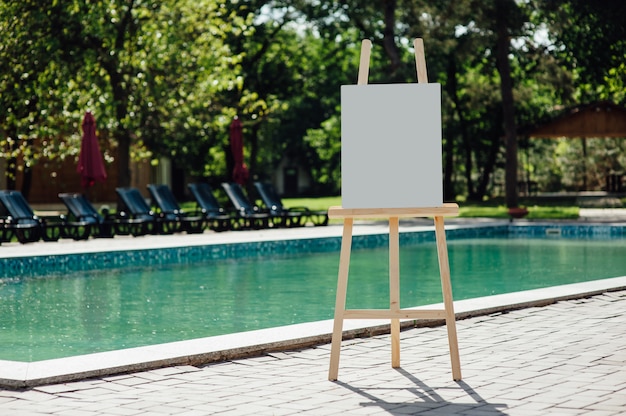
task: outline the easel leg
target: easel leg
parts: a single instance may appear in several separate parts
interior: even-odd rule
[[[459,354],[452,293],[449,264],[443,217],[434,217],[440,273],[445,311],[451,361],[453,380],[457,381],[462,380]]]
[[[345,310],[347,291],[348,278],[352,238],[353,218],[345,218],[342,239],[337,287],[333,330],[332,337],[329,373],[328,377],[330,381],[335,381],[338,377],[339,360],[342,337],[343,319]]]
[[[389,220],[389,277],[390,299],[390,310],[398,312],[400,308],[399,267],[399,217],[391,217]],[[400,323],[399,319],[395,318],[391,320],[391,330],[392,368],[400,368]]]

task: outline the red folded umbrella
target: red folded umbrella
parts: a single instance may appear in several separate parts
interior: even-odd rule
[[[91,112],[86,112],[82,125],[83,134],[82,138],[77,171],[81,177],[81,185],[85,188],[93,186],[97,180],[99,182],[104,182],[107,177],[103,161],[96,135],[96,130],[95,119]]]
[[[230,126],[230,144],[234,162],[233,177],[233,181],[243,186],[247,182],[249,174],[247,166],[244,162],[243,141],[242,124],[236,116]]]

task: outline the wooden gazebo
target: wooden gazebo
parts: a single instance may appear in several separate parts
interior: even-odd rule
[[[621,138],[626,137],[626,108],[607,101],[575,106],[567,109],[557,116],[543,123],[537,125],[528,129],[523,134],[524,136],[542,138],[558,138],[562,137],[579,138],[592,138],[615,137]]]
[[[519,132],[521,136],[532,138],[581,138],[583,142],[583,152],[586,157],[586,138],[626,138],[626,108],[606,100],[592,103],[579,105],[565,109],[556,116],[536,125],[524,128]],[[621,191],[621,175],[608,175],[607,180],[607,191]]]

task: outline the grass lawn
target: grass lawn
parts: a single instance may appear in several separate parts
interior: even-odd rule
[[[525,218],[532,219],[577,219],[579,216],[579,207],[575,206],[538,206],[527,206],[529,213]],[[469,205],[465,206],[460,203],[460,217],[465,217],[469,218],[476,217],[501,218],[509,218],[508,211],[505,205],[497,206],[489,206]]]
[[[540,197],[523,197],[519,199],[519,206],[527,208],[529,212],[527,219],[577,219],[579,215],[579,206],[576,196],[542,196]],[[504,199],[500,197],[481,202],[459,201],[460,217],[471,218],[509,218]],[[283,198],[283,202],[286,207],[307,207],[312,210],[326,210],[332,206],[341,206],[341,196],[332,196],[330,197],[308,198]],[[185,211],[190,212],[195,209],[195,202],[183,202],[182,206]],[[626,208],[626,197],[621,197],[622,206]],[[225,207],[230,203],[222,201]],[[257,205],[261,206],[261,201],[257,201]]]
[[[531,199],[520,200],[520,205],[526,207],[529,211],[527,218],[532,219],[577,219],[579,216],[579,207],[572,204],[573,201],[544,201],[539,205],[537,200]],[[496,218],[509,218],[506,206],[499,200],[494,200],[481,203],[459,203],[460,209],[459,217],[471,218],[479,217]],[[341,206],[341,196],[334,197],[308,198],[288,198],[282,200],[286,207],[304,206],[314,210],[325,210],[332,206]]]

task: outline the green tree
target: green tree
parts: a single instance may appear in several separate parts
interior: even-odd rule
[[[514,1],[495,0],[496,62],[497,69],[500,76],[500,88],[502,99],[502,107],[506,154],[505,183],[505,200],[507,207],[518,207],[518,170],[517,133],[513,92],[513,83],[509,58],[510,45],[512,34],[520,30],[523,22],[520,10]]]
[[[325,120],[336,115],[339,98],[339,84],[353,83],[356,78],[356,64],[358,60],[358,49],[353,48],[361,39],[352,35],[348,40],[344,32],[342,39],[330,38],[313,23],[305,21],[303,14],[285,2],[277,1],[269,3],[272,7],[261,7],[258,1],[245,2],[247,12],[254,12],[254,36],[246,38],[234,38],[230,40],[234,50],[245,55],[241,63],[243,81],[240,93],[247,93],[249,97],[255,97],[254,101],[237,99],[233,102],[244,122],[246,143],[249,150],[251,175],[267,178],[271,176],[283,158],[309,171],[315,179],[314,186],[309,192],[337,193],[339,181],[331,181],[321,173],[329,162],[323,157],[324,150],[317,147],[307,136],[308,130],[318,130]],[[332,138],[340,145],[340,134],[335,134]]]
[[[444,186],[447,200],[454,199],[456,191],[453,181],[456,172],[464,172],[469,197],[479,199],[485,194],[500,149],[501,125],[493,124],[502,118],[490,119],[489,115],[494,114],[501,100],[492,98],[495,65],[489,56],[477,53],[477,49],[488,48],[495,49],[485,29],[470,30],[463,34],[457,34],[458,27],[476,27],[475,12],[470,1],[432,4],[420,1],[389,1],[381,3],[367,3],[351,1],[309,5],[301,10],[316,24],[320,36],[333,40],[351,39],[352,44],[343,46],[358,52],[358,39],[371,38],[375,46],[370,65],[370,82],[416,82],[414,58],[411,48],[414,37],[425,38],[429,82],[441,82],[444,89],[443,105],[444,133]],[[331,146],[332,140],[341,140],[328,135],[335,133],[339,135],[337,114],[332,116],[337,121],[324,122],[324,129],[312,129],[307,138],[318,146],[324,145],[324,161],[338,160],[328,154],[333,151],[339,152],[340,146]],[[323,178],[338,178],[339,174],[324,173]],[[458,165],[459,155],[464,155],[462,169]],[[354,57],[354,62],[358,63],[358,57]],[[338,97],[335,105],[338,110]]]
[[[601,99],[610,99],[620,103],[624,102],[625,97],[623,88],[626,77],[625,63],[626,59],[626,26],[623,18],[626,13],[626,3],[620,0],[607,0],[602,2],[579,0],[568,0],[557,2],[537,0],[537,8],[550,30],[550,34],[554,42],[552,53],[567,67],[575,73],[580,102],[586,102]]]
[[[624,2],[618,1],[592,2],[572,0],[561,2],[539,1],[528,3],[532,6],[531,23],[541,29],[544,46],[538,45],[536,52],[547,58],[539,60],[530,55],[523,65],[529,73],[534,73],[538,82],[533,85],[527,82],[526,89],[532,94],[526,94],[519,102],[534,102],[534,108],[527,108],[525,124],[530,125],[539,121],[557,116],[563,108],[598,100],[609,100],[619,104],[626,103],[624,84],[626,80],[625,47],[626,31],[621,17],[626,10]],[[529,167],[542,188],[549,191],[604,188],[606,174],[622,173],[624,164],[616,141],[610,139],[588,140],[584,148],[580,140],[540,140],[534,139],[527,142],[532,162]],[[547,91],[546,85],[553,87],[552,93],[538,94],[534,90]]]
[[[58,118],[59,114],[69,114],[73,110],[66,103],[68,98],[76,95],[75,84],[66,84],[60,81],[74,72],[75,63],[71,56],[65,55],[59,47],[59,41],[53,38],[53,23],[62,28],[62,16],[52,22],[48,10],[42,8],[39,2],[32,1],[16,2],[0,2],[0,112],[3,116],[0,120],[0,143],[3,155],[8,159],[8,171],[9,187],[14,187],[13,180],[18,169],[25,169],[27,181],[29,169],[44,152],[38,152],[34,145],[35,138],[42,137],[52,139],[69,131],[64,123]],[[56,146],[56,140],[49,140],[42,145],[55,154],[64,154],[64,146]],[[17,165],[20,155],[23,159],[23,165]],[[66,60],[68,65],[60,64]]]
[[[99,127],[116,140],[119,172],[119,185],[126,186],[130,181],[131,144],[147,143],[160,155],[171,156],[182,165],[191,162],[189,170],[198,172],[214,166],[220,152],[211,152],[217,134],[227,123],[227,115],[233,112],[221,104],[220,96],[237,85],[239,56],[233,54],[224,41],[226,33],[246,34],[246,21],[227,10],[223,0],[179,1],[159,1],[123,0],[104,2],[77,0],[46,4],[28,0],[17,2],[3,2],[0,6],[0,23],[3,35],[9,33],[0,50],[2,105],[11,116],[6,118],[1,127],[4,137],[5,153],[28,156],[28,139],[54,137],[75,129],[81,113],[89,108],[97,114]],[[54,154],[57,150],[47,141],[40,153]]]

